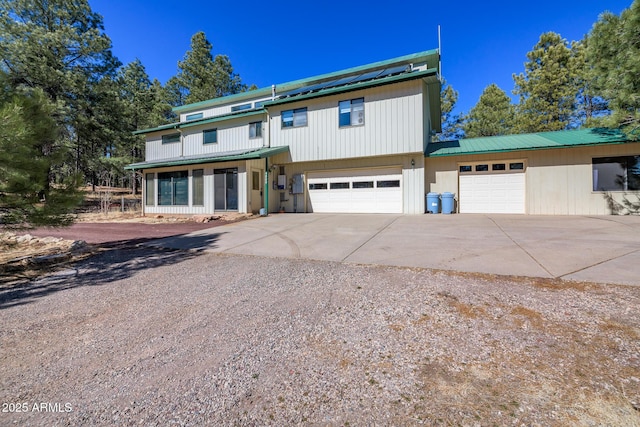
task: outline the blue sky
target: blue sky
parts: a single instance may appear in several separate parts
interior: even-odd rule
[[[283,0],[277,2],[244,0],[237,1],[193,0],[187,2],[159,0],[89,0],[92,9],[103,16],[106,34],[111,38],[115,55],[125,64],[139,57],[152,79],[157,78],[163,83],[177,72],[177,63],[189,49],[191,36],[202,30],[213,45],[213,54],[226,54],[245,84],[264,87],[439,47],[436,27],[441,26],[443,77],[460,93],[456,112],[467,112],[475,105],[485,86],[495,83],[510,95],[513,88],[512,74],[523,72],[526,56],[543,32],[555,31],[569,41],[582,39],[603,11],[608,10],[616,14],[631,6],[632,0],[539,0],[535,2],[492,1],[344,1],[326,0],[314,2]]]

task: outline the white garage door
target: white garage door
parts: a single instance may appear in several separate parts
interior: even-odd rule
[[[331,213],[402,213],[402,175],[401,168],[387,168],[389,169],[331,171],[311,172],[307,174],[307,186],[310,204],[309,211]]]
[[[525,214],[525,165],[523,161],[498,161],[494,162],[459,164],[459,201],[461,213],[512,213]]]

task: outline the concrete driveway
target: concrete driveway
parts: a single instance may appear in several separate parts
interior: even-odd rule
[[[640,285],[640,216],[592,216],[452,215],[314,214],[273,214],[269,216],[195,232],[186,235],[157,240],[150,244],[165,247],[257,256],[312,259],[355,263],[428,268],[472,272],[575,280],[622,284]]]

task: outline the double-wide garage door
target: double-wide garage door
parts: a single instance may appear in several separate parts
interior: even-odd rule
[[[307,185],[310,207],[309,211],[329,213],[402,213],[402,173],[401,168],[387,168],[383,169],[353,170],[344,170],[313,172],[307,173]]]
[[[459,165],[459,201],[461,213],[512,213],[525,214],[525,164],[521,161],[497,161]]]

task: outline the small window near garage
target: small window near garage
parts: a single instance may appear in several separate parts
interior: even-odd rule
[[[256,138],[261,138],[262,136],[262,122],[254,122],[249,124],[249,138],[253,139]]]
[[[484,172],[489,170],[488,164],[480,164],[475,166],[475,171],[478,172]]]
[[[146,173],[145,176],[145,204],[148,206],[155,206],[155,200],[154,181],[155,173]]]
[[[524,163],[522,162],[514,162],[509,164],[509,169],[512,170],[524,170]]]
[[[335,183],[330,183],[330,189],[349,189],[350,187],[349,182],[333,182]]]
[[[364,98],[358,98],[339,102],[339,127],[350,126],[364,125]]]
[[[188,121],[195,120],[203,118],[203,113],[201,112],[198,113],[190,114],[186,116],[186,120]]]
[[[462,173],[472,172],[472,170],[473,170],[471,165],[463,165],[459,166],[459,171]]]
[[[506,169],[506,164],[502,163],[496,163],[492,164],[492,170],[495,171],[505,171]]]
[[[374,182],[372,181],[361,181],[357,182],[353,182],[352,187],[354,189],[361,189],[374,188]]]
[[[328,189],[328,187],[327,183],[310,183],[309,186],[309,190],[324,190]]]
[[[399,188],[400,186],[400,181],[398,180],[380,180],[375,184],[377,184],[377,188]]]
[[[163,135],[162,138],[162,144],[164,144],[180,142],[180,135],[179,133],[175,133],[173,134]]]
[[[197,169],[192,171],[192,202],[193,206],[204,206],[204,181],[203,179],[204,173],[203,169]]]
[[[592,158],[593,187],[593,191],[635,191],[640,190],[640,155],[634,156],[609,157],[601,158]]]
[[[206,144],[218,143],[217,136],[217,129],[209,129],[203,131],[203,143]]]

